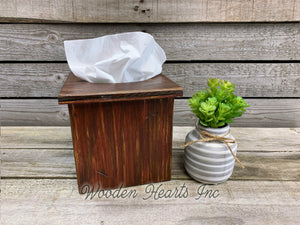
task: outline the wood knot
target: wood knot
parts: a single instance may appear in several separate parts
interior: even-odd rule
[[[58,36],[56,34],[50,33],[52,34],[49,34],[47,38],[49,42],[54,43],[58,41]]]
[[[140,11],[143,13],[145,13],[150,11],[150,9],[145,9]]]
[[[135,6],[134,9],[134,11],[138,11],[139,10],[139,6]]]
[[[62,111],[58,114],[60,114],[61,118],[67,119],[69,116],[67,112],[63,111]]]

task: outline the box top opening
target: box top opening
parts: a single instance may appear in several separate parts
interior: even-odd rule
[[[72,73],[70,73],[62,88],[60,93],[58,97],[59,104],[79,103],[98,102],[121,101],[132,100],[136,100],[156,98],[171,97],[182,96],[183,94],[182,88],[168,78],[161,74],[147,80],[139,82],[125,83],[90,83],[81,79],[77,77]]]

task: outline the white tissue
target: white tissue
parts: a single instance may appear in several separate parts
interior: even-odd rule
[[[74,74],[76,76],[91,83],[123,83],[141,81],[151,78],[161,73],[162,69],[162,64],[166,61],[166,56],[163,50],[155,41],[153,37],[149,34],[141,32],[128,32],[130,33],[125,33],[110,35],[92,39],[74,40],[64,42],[65,52],[69,67]]]

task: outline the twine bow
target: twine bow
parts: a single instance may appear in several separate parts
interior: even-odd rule
[[[230,134],[230,129],[226,134],[222,136],[214,135],[205,131],[200,131],[197,126],[196,128],[200,133],[200,135],[201,139],[195,141],[189,142],[184,145],[180,146],[180,147],[184,148],[195,143],[200,142],[206,142],[215,141],[220,142],[226,144],[226,145],[230,151],[235,160],[236,160],[243,169],[245,168],[243,165],[233,152],[229,144],[230,143],[235,143],[235,139],[231,138],[225,137],[226,136],[229,134]]]

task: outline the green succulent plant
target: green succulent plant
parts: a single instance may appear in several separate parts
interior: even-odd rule
[[[249,106],[245,100],[241,97],[234,94],[235,86],[231,82],[222,80],[220,79],[212,78],[208,79],[207,83],[209,87],[194,94],[188,101],[193,113],[199,118],[200,124],[207,127],[216,128],[221,127],[229,123],[233,122],[233,118],[242,116],[241,115],[245,112],[244,108]]]

